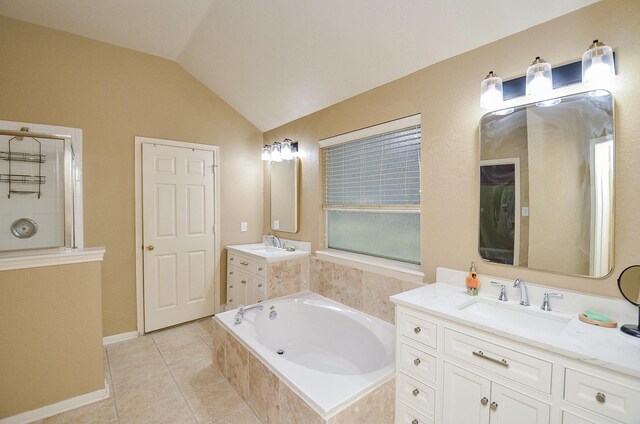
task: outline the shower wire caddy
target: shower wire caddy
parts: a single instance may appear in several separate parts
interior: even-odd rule
[[[26,195],[31,194],[36,194],[39,200],[42,194],[41,187],[46,181],[46,177],[42,175],[42,163],[46,163],[46,155],[42,155],[42,146],[40,141],[34,137],[30,137],[37,143],[38,149],[38,153],[29,153],[12,151],[12,142],[23,140],[24,136],[15,136],[8,140],[8,151],[0,151],[0,160],[8,161],[8,174],[0,174],[0,182],[4,183],[8,183],[8,193],[7,197],[10,198],[12,194]],[[12,162],[38,163],[38,171],[37,175],[18,174],[12,173]],[[23,184],[37,184],[37,190],[19,190],[12,187],[14,183]],[[29,131],[25,128],[22,128],[21,131]]]

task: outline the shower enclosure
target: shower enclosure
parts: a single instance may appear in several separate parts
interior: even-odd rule
[[[72,135],[63,135],[51,133],[30,131],[28,127],[22,127],[18,131],[0,127],[0,252],[54,248],[76,248],[75,215],[76,203],[74,174],[78,171],[75,164],[74,143]]]

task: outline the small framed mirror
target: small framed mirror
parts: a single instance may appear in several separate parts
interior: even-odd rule
[[[638,325],[628,324],[621,326],[621,331],[625,333],[636,337],[640,337],[640,265],[634,265],[625,269],[620,275],[618,279],[618,288],[625,299],[637,307],[639,312]]]
[[[613,97],[608,91],[597,90],[558,98],[551,101],[529,104],[487,114],[480,120],[480,158],[479,253],[485,261],[563,274],[602,278],[611,272],[613,263],[614,177],[614,130]]]
[[[295,156],[292,160],[288,160],[280,162],[270,162],[270,199],[271,207],[270,212],[271,229],[277,231],[291,233],[296,233],[298,230],[298,222],[299,172],[299,159]]]

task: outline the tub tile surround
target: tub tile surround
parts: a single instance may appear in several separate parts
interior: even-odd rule
[[[309,290],[388,322],[394,324],[395,320],[395,305],[389,300],[390,296],[422,286],[423,284],[407,281],[377,273],[322,260],[312,256],[309,260]]]
[[[245,348],[235,337],[225,330],[219,322],[213,319],[213,363],[221,374],[228,378],[241,378],[246,380],[247,394],[241,393],[236,387],[245,387],[244,380],[233,386],[236,391],[246,402],[263,424],[353,424],[366,423],[393,424],[395,388],[395,380],[390,380],[332,417],[326,420],[310,407],[290,388]],[[237,356],[250,359],[238,361]]]
[[[272,263],[268,264],[269,269],[267,286],[268,298],[274,298],[284,296],[306,290],[303,283],[303,264],[308,262],[307,258],[296,259]],[[308,286],[308,281],[306,285]]]

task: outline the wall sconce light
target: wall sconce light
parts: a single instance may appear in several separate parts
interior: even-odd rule
[[[582,56],[582,82],[586,84],[600,84],[604,83],[614,75],[614,63],[613,50],[602,42],[595,39]]]
[[[281,142],[277,141],[272,144],[274,145],[265,145],[262,149],[262,153],[261,157],[263,161],[269,161],[280,162],[284,160],[288,161],[293,159],[296,155],[298,151],[298,142],[294,142],[290,139],[287,138]]]
[[[526,95],[540,97],[548,96],[552,92],[553,88],[552,70],[551,65],[539,57],[536,57],[527,70],[526,75]]]
[[[486,109],[494,109],[500,106],[503,100],[503,94],[502,79],[496,75],[493,71],[490,71],[481,84],[481,88],[480,107]]]

